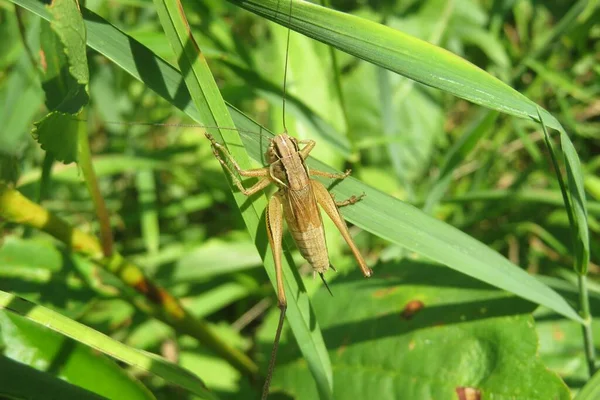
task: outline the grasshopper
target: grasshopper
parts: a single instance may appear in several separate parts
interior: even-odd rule
[[[346,224],[339,212],[338,208],[356,203],[365,195],[353,196],[346,200],[337,203],[334,197],[321,182],[310,177],[319,176],[334,179],[343,179],[350,175],[350,169],[343,173],[335,174],[308,168],[305,161],[316,144],[313,140],[297,140],[285,131],[272,138],[265,155],[268,163],[268,167],[246,170],[241,169],[225,147],[217,142],[212,135],[206,132],[206,137],[210,140],[214,155],[231,176],[233,182],[244,195],[250,196],[274,183],[280,189],[270,198],[266,211],[266,228],[275,265],[278,303],[280,310],[280,318],[263,393],[263,400],[267,397],[275,360],[287,303],[283,282],[281,259],[281,249],[283,230],[283,219],[285,218],[289,230],[301,254],[312,267],[315,274],[319,274],[325,285],[329,289],[323,275],[331,267],[328,255],[323,224],[318,205],[322,208],[338,229],[349,246],[365,277],[370,277],[372,273],[352,239]],[[246,189],[221,154],[225,156],[240,176],[260,178],[258,182]]]
[[[316,144],[314,140],[298,140],[288,134],[285,118],[285,101],[290,32],[288,27],[283,86],[283,132],[271,138],[265,156],[268,166],[262,168],[243,170],[223,145],[217,142],[211,134],[205,133],[211,144],[214,155],[231,177],[232,181],[244,195],[250,196],[274,183],[278,187],[278,191],[270,197],[266,210],[266,229],[275,265],[278,305],[280,309],[280,317],[262,395],[263,400],[267,398],[274,367],[287,304],[283,281],[281,260],[283,228],[283,218],[301,254],[313,268],[313,274],[318,274],[331,294],[323,274],[331,267],[328,254],[322,218],[318,206],[322,208],[340,232],[350,248],[365,277],[370,277],[372,273],[352,239],[338,208],[356,203],[361,200],[364,194],[338,202],[323,184],[310,176],[318,176],[333,179],[343,179],[349,176],[351,171],[336,174],[307,168],[306,160]],[[259,178],[258,182],[246,189],[237,175],[248,178]],[[291,20],[292,1],[290,1],[289,15]],[[229,164],[233,166],[234,172]]]
[[[370,277],[372,273],[352,239],[345,223],[337,208],[357,203],[365,195],[353,196],[338,203],[324,185],[310,176],[319,176],[334,179],[343,179],[350,175],[350,169],[340,175],[317,170],[310,170],[305,161],[316,144],[313,140],[298,140],[284,132],[272,138],[265,155],[269,166],[257,169],[243,170],[223,145],[219,144],[209,133],[205,133],[211,143],[214,155],[231,176],[233,182],[244,195],[250,196],[272,184],[276,184],[279,189],[270,199],[266,211],[266,221],[268,237],[275,263],[279,306],[284,311],[287,304],[283,285],[281,262],[281,245],[283,230],[282,225],[284,217],[290,232],[301,254],[318,274],[324,279],[324,274],[330,266],[322,220],[317,204],[321,207],[334,223],[351,249],[365,277]],[[246,189],[220,153],[224,154],[240,176],[260,178],[258,182],[251,187]]]

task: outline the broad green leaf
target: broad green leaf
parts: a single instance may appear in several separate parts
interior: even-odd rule
[[[82,89],[87,90],[86,86],[89,82],[89,75],[87,63],[86,48],[86,32],[78,3],[74,0],[54,0],[48,8],[53,17],[51,24],[53,29],[59,37],[64,46],[64,54],[67,56],[69,72],[77,83],[84,86]]]
[[[589,373],[582,340],[582,329],[579,324],[561,318],[555,314],[546,310],[540,309],[534,315],[536,319],[536,327],[539,338],[539,353],[542,360],[547,367],[561,376],[573,390],[581,389],[589,378]],[[596,333],[600,327],[600,320],[594,319],[591,325]],[[570,285],[571,296],[576,299],[578,295],[576,286]],[[600,303],[599,296],[592,299],[593,308],[597,310]],[[594,343],[597,349],[600,344],[600,338],[595,334]]]
[[[13,359],[66,380],[68,382],[108,398],[125,398],[134,400],[143,399],[154,399],[153,395],[137,381],[132,378],[113,361],[95,353],[93,349],[81,345],[33,322],[27,320],[22,317],[3,310],[0,314],[0,337],[6,347],[4,354]]]
[[[85,75],[81,77],[81,83],[72,75],[70,61],[67,55],[67,50],[66,46],[58,32],[60,32],[60,28],[46,21],[41,21],[40,41],[41,45],[41,68],[42,86],[46,95],[45,102],[47,109],[52,111],[57,110],[67,113],[76,114],[88,100],[85,86],[88,82],[90,78]],[[51,8],[57,13],[57,9]]]
[[[420,261],[404,261],[377,266],[378,273],[365,283],[356,272],[334,280],[330,283],[333,299],[323,288],[314,295],[316,317],[321,323],[334,371],[334,394],[336,398],[454,399],[458,388],[471,388],[480,392],[481,398],[570,399],[567,387],[556,374],[548,370],[537,355],[538,341],[531,312],[536,306],[441,266]],[[273,387],[300,399],[314,398],[314,389],[305,365],[294,345],[288,341],[281,347],[281,362],[275,373]],[[268,338],[273,335],[271,323],[262,327],[263,351],[268,351]]]
[[[204,399],[211,399],[215,398],[206,388],[200,379],[196,376],[176,365],[170,363],[158,356],[129,347],[103,334],[85,326],[60,314],[3,291],[0,291],[0,309],[24,317],[29,320],[52,330],[130,365],[152,373],[199,396]]]
[[[68,399],[91,400],[101,400],[106,398],[74,385],[68,383],[46,372],[40,371],[19,362],[14,361],[0,354],[0,370],[3,372],[0,375],[0,396],[4,398],[15,399],[33,399],[39,397],[41,392],[48,399]]]
[[[77,132],[81,123],[74,119],[71,114],[53,111],[36,123],[32,134],[37,142],[38,141],[43,149],[48,152],[52,153],[55,158],[67,164],[74,162],[77,158],[78,138]]]
[[[50,23],[43,22],[41,32],[41,58],[43,87],[46,94],[46,105],[50,112],[46,117],[36,123],[32,134],[45,150],[53,154],[54,158],[68,164],[77,160],[78,124],[73,119],[73,115],[77,115],[87,103],[89,99],[88,90],[89,77],[86,52],[86,35],[85,26],[78,7],[78,3],[74,0],[56,0],[47,8],[53,17]]]

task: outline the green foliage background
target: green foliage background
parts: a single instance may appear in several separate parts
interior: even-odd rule
[[[111,230],[115,250],[179,300],[192,316],[229,347],[248,355],[249,368],[243,369],[185,327],[151,310],[129,280],[107,273],[99,255],[82,254],[32,227],[31,214],[9,219],[4,202],[0,264],[0,359],[0,394],[21,398],[49,393],[61,398],[195,398],[255,398],[260,392],[277,320],[276,296],[264,270],[274,279],[262,218],[265,196],[249,199],[232,192],[200,128],[184,125],[201,123],[241,129],[220,131],[233,154],[246,167],[259,166],[271,132],[282,132],[282,85],[287,29],[262,17],[269,18],[311,37],[293,33],[290,38],[286,117],[289,133],[318,142],[309,164],[313,168],[353,169],[353,179],[331,185],[337,199],[366,192],[366,200],[343,211],[356,241],[376,275],[365,281],[345,244],[331,223],[325,221],[330,257],[338,272],[326,274],[335,297],[331,298],[286,238],[286,289],[291,302],[272,387],[273,398],[456,398],[459,388],[477,389],[484,398],[570,398],[587,385],[578,398],[593,398],[599,385],[593,358],[598,322],[588,317],[600,314],[598,251],[600,192],[598,138],[600,12],[593,2],[477,1],[438,1],[330,2],[346,15],[296,1],[290,19],[287,1],[183,2],[185,13],[203,58],[198,58],[174,1],[89,1],[81,5],[83,19],[72,0],[57,1],[49,9],[34,0],[1,1],[0,13],[0,59],[0,178],[25,196],[64,219],[74,228],[104,237]],[[414,38],[451,51],[461,59]],[[123,362],[118,364],[90,347]]]

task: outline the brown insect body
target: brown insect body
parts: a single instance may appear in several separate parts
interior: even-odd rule
[[[270,165],[270,171],[271,177],[280,188],[275,195],[280,197],[283,208],[283,214],[290,232],[301,254],[309,263],[316,273],[323,274],[329,269],[329,261],[323,224],[309,175],[309,171],[298,145],[298,140],[284,133],[273,137],[266,155]]]
[[[284,217],[302,255],[312,266],[315,271],[321,274],[329,269],[329,263],[322,220],[318,207],[319,205],[334,223],[349,246],[365,277],[370,277],[372,273],[353,241],[338,208],[358,202],[362,197],[352,196],[343,202],[336,202],[324,185],[310,176],[320,176],[332,179],[344,179],[350,174],[349,170],[344,173],[332,173],[316,170],[309,170],[304,162],[315,145],[313,140],[298,140],[285,133],[277,135],[271,139],[266,155],[270,166],[256,169],[242,170],[224,146],[216,142],[209,133],[205,134],[211,142],[215,156],[232,177],[234,183],[244,195],[249,196],[265,188],[273,182],[280,190],[270,198],[266,213],[266,224],[276,271],[278,291],[278,301],[281,308],[285,309],[287,303],[284,289],[281,262],[281,244],[283,232],[282,222]],[[260,180],[250,188],[245,188],[227,163],[221,156],[220,151],[228,159],[238,174],[244,177],[256,177]]]

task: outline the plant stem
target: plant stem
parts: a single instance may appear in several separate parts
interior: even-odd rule
[[[178,299],[146,277],[141,268],[125,259],[117,252],[113,252],[109,258],[104,255],[102,245],[95,237],[74,228],[65,221],[29,200],[16,190],[10,188],[4,183],[0,182],[0,218],[15,223],[20,223],[46,232],[67,245],[73,251],[89,257],[93,262],[113,274],[129,287],[142,294],[147,301],[142,308],[139,304],[134,304],[144,312],[164,322],[174,328],[177,333],[190,335],[221,356],[242,373],[253,377],[258,373],[258,368],[254,362],[243,353],[227,344],[211,330],[207,322],[196,318],[183,307]]]
[[[584,341],[584,347],[588,368],[589,376],[592,377],[596,371],[595,349],[592,330],[592,317],[590,311],[587,284],[587,277],[584,275],[578,275],[578,281],[580,305],[580,314],[584,320],[584,324],[582,324],[582,329]]]
[[[78,124],[78,164],[82,171],[87,187],[92,199],[100,226],[100,234],[103,253],[105,257],[110,257],[113,252],[113,240],[108,211],[99,187],[97,177],[93,168],[90,151],[86,124]],[[85,113],[82,113],[82,117],[85,118]]]
[[[54,163],[54,157],[50,152],[46,152],[44,158],[42,167],[42,171],[39,190],[37,203],[41,205],[43,201],[47,198],[48,193],[50,189],[52,167]]]

